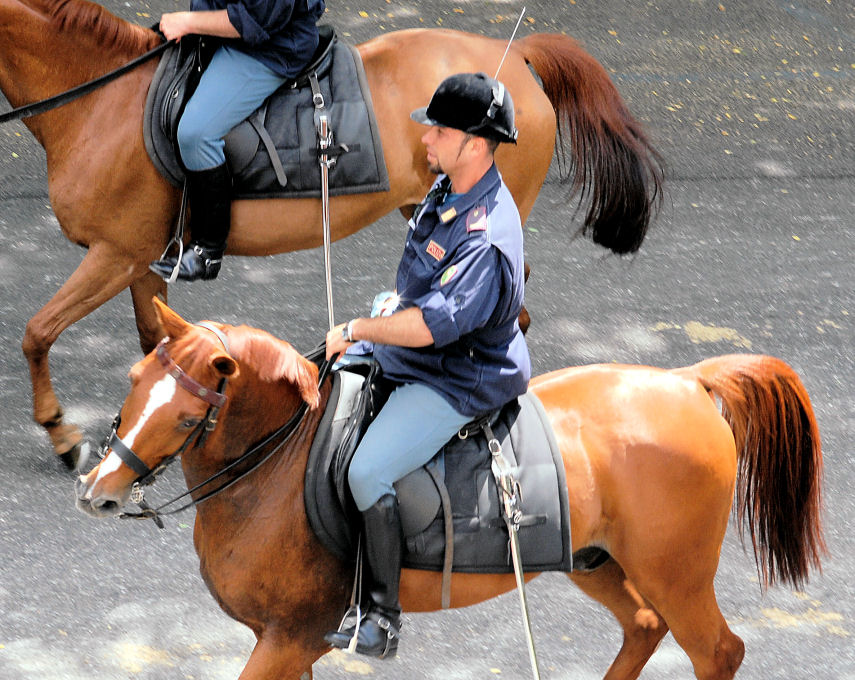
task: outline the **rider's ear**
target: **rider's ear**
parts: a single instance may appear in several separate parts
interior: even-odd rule
[[[237,377],[239,373],[239,369],[236,361],[230,356],[226,354],[220,354],[212,357],[209,362],[213,369],[223,377]]]
[[[160,328],[162,337],[168,336],[174,339],[179,337],[184,334],[191,325],[162,301],[157,297],[153,297],[152,301],[154,305]]]

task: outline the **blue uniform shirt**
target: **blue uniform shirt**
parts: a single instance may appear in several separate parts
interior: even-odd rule
[[[316,23],[325,11],[324,0],[191,0],[191,10],[227,10],[230,21],[242,38],[229,44],[254,57],[284,78],[292,78],[298,75],[312,57],[319,41]]]
[[[404,252],[397,272],[396,289],[400,299],[399,310],[418,305],[435,342],[428,347],[412,348],[376,344],[373,352],[386,377],[401,383],[420,382],[439,392],[462,414],[476,416],[496,409],[526,391],[531,371],[528,349],[518,324],[518,316],[523,305],[524,273],[522,229],[517,207],[494,164],[472,189],[449,203],[438,203],[433,190],[410,224]],[[447,186],[447,178],[441,176],[433,188]]]

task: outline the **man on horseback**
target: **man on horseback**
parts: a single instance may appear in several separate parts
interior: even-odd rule
[[[354,319],[331,330],[325,339],[328,359],[361,340],[370,344],[386,378],[397,386],[356,449],[349,471],[349,485],[364,525],[364,551],[369,579],[369,609],[358,630],[356,652],[382,658],[396,655],[401,609],[398,596],[402,551],[402,528],[393,483],[429,461],[458,430],[475,417],[497,409],[526,390],[531,371],[528,350],[517,320],[523,304],[524,267],[522,230],[518,210],[494,163],[494,152],[500,142],[516,143],[513,102],[502,83],[481,73],[452,75],[441,83],[427,106],[410,114],[414,121],[431,126],[421,139],[426,147],[429,169],[439,177],[411,220],[402,259],[397,272],[395,295],[384,316]],[[328,633],[326,640],[335,647],[348,648],[356,628]]]
[[[178,128],[178,142],[182,161],[186,169],[193,237],[179,264],[177,256],[166,257],[151,264],[150,269],[168,280],[177,264],[178,278],[183,280],[214,279],[219,272],[230,228],[231,178],[225,159],[223,137],[236,125],[248,116],[271,94],[287,80],[296,76],[306,66],[319,42],[316,23],[325,10],[324,0],[191,0],[191,11],[163,14],[160,27],[166,38],[179,40],[190,33],[226,39],[216,51],[183,113]]]

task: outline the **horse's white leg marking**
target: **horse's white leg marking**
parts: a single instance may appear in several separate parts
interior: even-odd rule
[[[171,402],[176,392],[177,383],[171,375],[166,375],[151,388],[148,400],[138,420],[122,440],[128,448],[133,449],[136,438],[149,419],[157,409]],[[100,465],[97,477],[90,490],[104,477],[119,469],[122,462],[118,455],[111,451]]]

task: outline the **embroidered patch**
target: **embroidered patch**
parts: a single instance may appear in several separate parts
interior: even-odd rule
[[[443,286],[453,279],[456,274],[458,273],[458,269],[456,265],[450,265],[443,273],[440,279],[440,285]]]
[[[426,248],[426,252],[437,260],[441,260],[444,256],[446,252],[446,250],[438,244],[435,241],[431,240]]]
[[[486,208],[483,206],[478,206],[469,213],[466,220],[467,232],[478,231],[486,231],[487,227],[487,219]]]
[[[452,219],[457,215],[456,208],[453,206],[440,214],[440,218],[443,223],[446,223]]]

